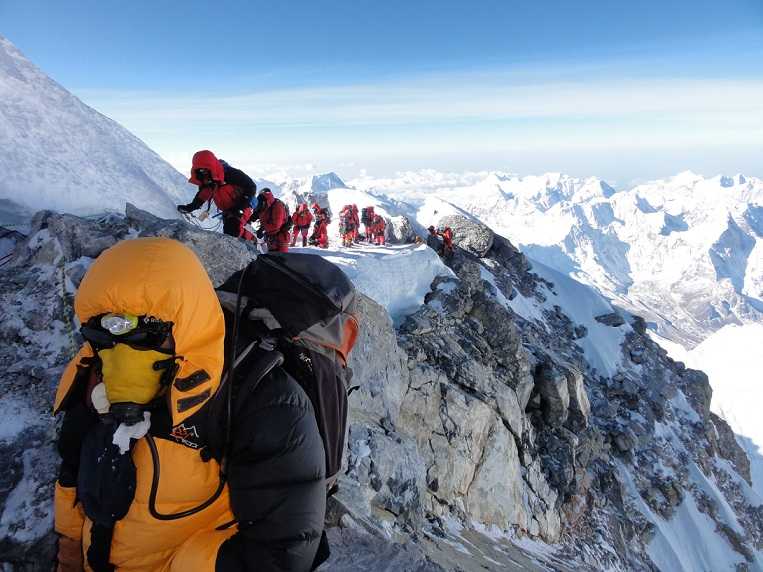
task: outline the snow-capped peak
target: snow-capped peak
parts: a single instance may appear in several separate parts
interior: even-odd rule
[[[326,192],[332,189],[339,188],[347,188],[347,186],[341,178],[333,172],[313,176],[310,187],[313,192],[317,193]]]

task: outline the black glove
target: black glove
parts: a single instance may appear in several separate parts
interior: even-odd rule
[[[178,205],[177,208],[178,212],[186,214],[191,212],[194,210],[190,204],[185,204],[187,205]]]
[[[265,234],[265,233],[264,229],[260,228],[256,231],[256,235],[258,239],[262,239]]]

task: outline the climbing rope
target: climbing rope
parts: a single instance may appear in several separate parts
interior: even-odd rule
[[[69,353],[68,358],[73,357],[77,351],[77,344],[74,332],[74,326],[72,319],[74,311],[72,302],[73,298],[73,294],[69,294],[66,289],[65,258],[62,254],[58,264],[58,269],[60,272],[60,294],[62,302],[62,321],[64,324],[64,330],[67,338]]]

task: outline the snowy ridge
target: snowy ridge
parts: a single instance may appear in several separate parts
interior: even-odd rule
[[[110,211],[123,212],[126,202],[140,204],[148,210],[166,217],[175,216],[175,204],[189,202],[194,190],[183,176],[124,128],[86,105],[48,77],[30,62],[6,39],[0,36],[0,147],[3,151],[0,163],[4,175],[0,185],[0,199],[8,199],[35,211],[43,208],[86,215]]]
[[[294,248],[293,252],[304,252],[322,256],[342,269],[353,282],[358,290],[385,308],[393,320],[397,322],[420,307],[436,276],[452,276],[453,274],[442,262],[435,252],[423,245],[418,247],[404,246],[391,246],[382,248],[360,245],[351,249],[338,248],[325,250]]]

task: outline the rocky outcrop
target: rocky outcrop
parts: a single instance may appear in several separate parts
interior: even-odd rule
[[[470,219],[460,215],[449,215],[440,219],[437,225],[438,228],[450,227],[453,232],[453,241],[455,245],[470,253],[480,257],[484,257],[493,245],[494,234],[492,230],[485,225],[473,219]]]
[[[619,314],[615,312],[601,315],[595,317],[596,321],[605,325],[613,327],[618,327],[624,325],[625,321],[623,317]]]
[[[645,548],[659,531],[656,518],[668,521],[688,498],[717,525],[717,534],[748,563],[763,542],[763,511],[749,503],[750,464],[726,423],[709,411],[711,393],[705,376],[670,360],[634,320],[606,330],[623,336],[618,371],[608,377],[591,368],[581,344],[590,336],[548,299],[556,286],[534,275],[526,257],[501,236],[486,237],[479,225],[448,262],[455,276],[436,278],[422,306],[395,328],[384,308],[362,296],[359,305],[361,332],[349,364],[353,371],[346,456],[337,494],[330,500],[327,521],[335,552],[325,570],[381,570],[462,571],[527,569],[651,570],[655,565]],[[93,258],[121,238],[159,234],[181,240],[196,250],[216,284],[249,262],[254,251],[243,242],[129,208],[126,215],[91,219],[45,213],[36,215],[29,238],[16,249],[10,268],[0,270],[0,365],[6,372],[0,379],[0,416],[20,420],[0,433],[0,559],[8,569],[46,569],[53,555],[51,488],[56,469],[51,401],[58,375],[79,342],[71,308],[74,291]],[[515,537],[528,537],[552,543],[555,548],[529,554],[516,546]],[[509,303],[520,295],[537,309],[536,318],[519,316]],[[736,523],[727,520],[732,509]]]
[[[413,225],[407,217],[402,215],[389,218],[385,231],[385,238],[389,243],[403,244],[412,243],[417,239],[417,234]]]

